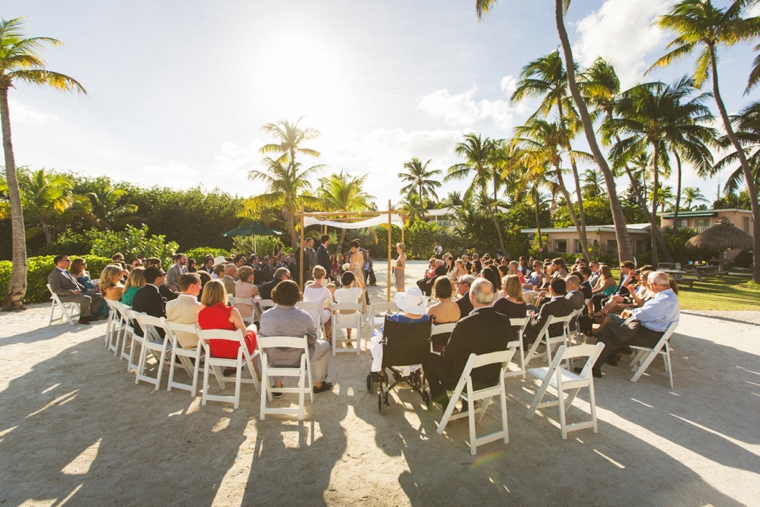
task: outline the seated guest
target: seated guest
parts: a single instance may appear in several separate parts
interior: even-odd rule
[[[472,275],[466,275],[459,278],[457,285],[457,292],[458,298],[456,303],[460,310],[460,319],[470,314],[474,308],[470,302],[469,293],[471,285],[476,279],[476,277]]]
[[[357,281],[356,277],[352,271],[345,271],[341,277],[342,288],[335,291],[333,295],[335,302],[339,304],[344,303],[359,303],[364,291]],[[356,311],[352,310],[341,310],[336,313],[336,321],[340,323],[354,322]],[[347,330],[347,338],[351,340],[352,328]]]
[[[256,337],[256,327],[253,325],[246,327],[237,309],[228,305],[227,293],[221,280],[210,280],[204,289],[201,303],[202,307],[198,312],[198,326],[203,330],[227,330],[232,331],[239,330],[243,333],[245,345],[248,353],[252,355],[256,350],[257,346]],[[236,359],[241,344],[227,340],[218,340],[210,339],[208,343],[211,355],[218,358]],[[258,365],[254,363],[257,375],[259,372]]]
[[[568,274],[568,269],[567,271],[565,260],[562,258],[556,258],[552,260],[552,278],[559,278],[564,279]]]
[[[124,286],[121,301],[124,304],[131,307],[132,305],[134,296],[139,289],[145,285],[145,281],[144,274],[145,268],[141,267],[134,267],[130,273]]]
[[[53,291],[59,298],[63,302],[70,302],[77,303],[80,307],[80,317],[78,323],[84,325],[88,325],[91,320],[97,320],[97,317],[93,316],[91,312],[98,309],[103,301],[102,297],[97,290],[89,290],[78,282],[76,279],[67,269],[70,263],[69,257],[65,255],[57,255],[54,259],[55,269],[48,275],[48,283]]]
[[[112,255],[112,262],[116,264],[125,262],[124,261],[124,255],[118,252]]]
[[[146,268],[149,267],[156,267],[160,269],[161,269],[161,263],[160,259],[153,257],[154,258],[149,258],[145,259],[145,262],[143,263]]]
[[[573,306],[573,310],[577,310],[583,308],[585,304],[585,297],[583,293],[580,289],[580,279],[575,275],[569,275],[565,278],[566,288],[566,299],[572,301]]]
[[[541,286],[543,281],[544,275],[543,264],[539,261],[534,261],[532,267],[533,265],[533,270],[525,281],[523,285],[524,291],[537,291]]]
[[[102,296],[100,288],[95,286],[92,282],[89,272],[86,271],[87,265],[85,259],[80,257],[71,262],[69,271],[79,284],[85,288],[87,293],[96,293]],[[97,307],[91,306],[91,318],[92,320],[104,318],[108,315],[108,306],[102,299],[100,303]],[[121,265],[113,264],[115,266],[121,270]],[[121,276],[122,271],[120,271],[120,280]]]
[[[482,278],[474,281],[470,289],[469,297],[474,308],[473,312],[459,321],[441,355],[429,354],[423,362],[424,375],[430,387],[432,399],[444,408],[448,405],[447,390],[455,389],[471,353],[480,355],[492,352],[506,350],[508,342],[515,337],[515,331],[510,324],[509,318],[497,312],[491,305],[495,295],[495,290],[491,283]],[[494,364],[476,369],[471,374],[475,390],[497,384],[501,366]]]
[[[431,259],[432,277],[431,275],[430,268],[426,274],[426,278],[417,281],[417,285],[424,294],[428,297],[430,297],[435,279],[440,276],[446,276],[447,270],[443,260],[439,259]]]
[[[235,258],[234,263],[235,267],[239,270],[243,266],[247,265],[247,258],[243,255],[241,254]]]
[[[602,301],[616,293],[617,289],[616,282],[608,265],[601,265],[599,270],[600,274],[597,282],[592,291],[593,293],[591,304],[594,311],[599,311],[603,305]]]
[[[311,278],[314,282],[310,285],[305,287],[303,293],[303,302],[318,302],[322,308],[322,321],[325,327],[325,332],[327,336],[331,336],[331,311],[325,306],[333,300],[333,296],[329,289],[325,286],[326,270],[320,265],[316,265],[312,270]],[[311,310],[307,310],[316,325],[320,316],[315,312]]]
[[[209,275],[213,273],[214,267],[214,259],[212,255],[211,254],[207,254],[204,258],[203,264],[201,268],[201,270],[206,271]]]
[[[166,274],[160,267],[150,267],[145,269],[144,276],[146,284],[135,293],[131,308],[136,312],[144,313],[157,318],[165,317],[165,299],[160,295],[159,287],[164,284]],[[142,337],[144,332],[139,324],[134,323],[135,334]],[[164,331],[161,329],[157,329],[163,339]]]
[[[403,324],[411,324],[428,321],[430,320],[430,316],[424,313],[427,305],[427,298],[418,287],[412,287],[404,292],[396,293],[395,298],[396,305],[402,313],[398,313],[387,317],[389,321],[397,322]],[[370,350],[373,359],[371,369],[371,371],[377,373],[381,376],[385,375],[383,364],[383,344],[382,346],[384,327],[379,333],[375,333],[371,339]],[[450,287],[450,283],[445,276],[441,276],[442,282]]]
[[[134,258],[130,260],[129,269],[130,273],[134,268],[138,267],[142,267],[142,261],[138,258]]]
[[[590,300],[593,295],[593,286],[590,281],[591,273],[591,269],[587,266],[579,266],[579,269],[575,273],[581,281],[580,290],[583,292],[585,300]]]
[[[236,283],[235,278],[237,277],[238,269],[234,264],[226,264],[224,271],[224,275],[222,281],[228,294],[230,294],[234,297],[236,297],[235,286]]]
[[[571,314],[573,310],[573,302],[565,298],[566,292],[566,284],[564,280],[560,278],[553,278],[550,283],[550,288],[551,300],[542,305],[538,314],[531,310],[528,313],[531,318],[524,334],[524,345],[532,345],[537,338],[539,333],[549,316],[560,317],[565,317]],[[550,324],[549,331],[550,336],[557,336],[562,334],[564,330],[564,326],[562,323]]]
[[[197,273],[200,277],[201,283],[201,287],[200,292],[197,299],[200,301],[202,296],[203,289],[208,282],[211,281],[211,275],[207,272],[203,270],[201,270]]]
[[[259,295],[258,289],[252,284],[254,271],[250,266],[243,266],[237,271],[238,280],[235,284],[233,295],[234,293],[236,298],[252,298]],[[253,314],[253,303],[249,304],[235,305],[243,318],[250,318]]]
[[[180,324],[193,325],[198,323],[198,314],[202,307],[201,303],[198,302],[198,296],[201,290],[201,279],[199,275],[195,273],[186,273],[179,276],[178,282],[181,293],[177,299],[167,302],[166,307],[166,317],[169,322]],[[178,331],[176,333],[177,339],[181,347],[185,349],[196,349],[198,338],[197,334]]]
[[[601,275],[599,262],[595,261],[591,261],[589,264],[589,268],[592,274],[589,277],[589,282],[593,288],[595,287],[598,280]]]
[[[628,297],[617,294],[609,297],[601,311],[594,314],[593,321],[602,325],[592,333],[596,334],[610,322],[609,314],[621,314],[623,311],[641,307],[648,301],[654,298],[655,294],[652,290],[648,280],[648,275],[654,270],[648,270],[641,273],[641,275],[635,274],[637,281],[640,277],[641,282],[635,284],[629,285],[630,293]],[[673,290],[678,295],[678,289]]]
[[[497,292],[501,285],[501,277],[497,266],[491,264],[484,267],[482,271],[480,276],[486,279],[490,282]],[[495,297],[499,297],[497,293]]]
[[[462,316],[460,308],[452,299],[452,288],[448,277],[443,276],[436,279],[433,286],[433,293],[438,302],[427,309],[427,315],[433,319],[435,324],[444,324],[457,322]]]
[[[526,282],[523,274],[517,261],[511,261],[508,266],[511,273],[510,274],[518,276],[520,280],[521,284]]]
[[[264,259],[264,264],[261,269],[262,277],[262,284],[269,282],[274,278],[274,273],[276,272],[275,259],[272,257],[266,256]]]
[[[105,267],[100,275],[98,286],[102,296],[106,299],[114,301],[119,301],[123,295],[124,287],[121,283],[122,271],[121,267],[117,265],[111,264]]]
[[[311,365],[315,373],[314,393],[319,393],[331,390],[334,384],[327,382],[330,345],[328,341],[318,339],[314,322],[309,314],[295,307],[296,303],[300,300],[301,294],[297,284],[290,280],[283,280],[274,289],[272,293],[272,299],[277,305],[266,312],[261,316],[259,332],[262,337],[273,336],[307,336],[308,345]],[[266,349],[269,362],[273,367],[298,367],[300,363],[300,357],[302,353],[299,349],[283,348]],[[274,377],[274,388],[282,387],[282,377]],[[281,394],[277,393],[272,396],[278,399]]]
[[[505,297],[499,299],[493,304],[493,308],[498,312],[505,315],[510,318],[525,318],[527,313],[527,306],[523,298],[523,292],[521,280],[517,275],[511,274],[504,277],[502,280]]]
[[[224,273],[226,264],[222,263],[214,265],[211,275],[212,280],[220,279],[224,277]]]
[[[592,375],[598,378],[602,376],[601,367],[606,361],[614,365],[618,363],[616,357],[625,347],[635,345],[649,347],[654,347],[671,324],[679,321],[680,309],[677,295],[671,287],[671,281],[667,274],[656,271],[649,274],[648,281],[651,291],[655,294],[654,298],[646,302],[642,307],[631,310],[625,310],[620,316],[612,315],[610,323],[597,336],[597,343],[604,343],[605,346],[592,368]]]
[[[197,265],[196,264],[196,260],[193,258],[189,258],[187,261],[187,272],[190,273],[194,273],[198,271]]]
[[[274,276],[272,280],[262,285],[261,289],[259,292],[261,299],[271,299],[271,295],[274,289],[281,281],[286,280],[290,280],[290,271],[286,268],[276,268],[278,269],[274,272]]]

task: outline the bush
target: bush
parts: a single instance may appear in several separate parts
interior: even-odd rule
[[[27,278],[28,282],[26,294],[24,300],[25,303],[38,303],[45,302],[50,300],[50,294],[46,287],[48,276],[55,267],[53,262],[54,256],[48,255],[49,256],[29,257],[27,263]],[[81,256],[86,260],[90,274],[92,279],[97,279],[105,266],[111,263],[111,258],[90,255]],[[0,295],[6,293],[12,269],[12,263],[9,261],[0,261]],[[80,256],[69,255],[73,259]]]
[[[468,252],[469,238],[458,235],[451,229],[439,227],[437,223],[433,222],[425,222],[417,221],[405,230],[405,236],[406,254],[411,259],[429,259],[433,254],[434,243],[437,242],[442,246],[445,252],[449,252],[456,257]]]
[[[92,245],[91,254],[110,258],[114,253],[119,252],[123,254],[126,262],[137,257],[155,257],[162,260],[162,265],[172,265],[171,256],[178,251],[178,244],[172,241],[167,243],[164,235],[148,235],[148,227],[144,225],[140,228],[127,226],[126,230],[117,232],[113,231],[88,231],[87,235],[92,238]]]

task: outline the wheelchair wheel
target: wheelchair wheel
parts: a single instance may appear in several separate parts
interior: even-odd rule
[[[367,377],[366,381],[367,391],[369,394],[373,394],[374,390],[374,387],[373,376],[371,372]]]
[[[429,389],[426,389],[422,391],[422,398],[425,404],[428,411],[432,411],[432,400]]]
[[[381,391],[379,392],[378,393],[378,409],[380,414],[383,415],[384,413],[384,407],[385,405],[382,391]]]

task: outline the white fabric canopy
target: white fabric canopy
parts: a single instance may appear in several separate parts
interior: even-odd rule
[[[386,214],[358,222],[342,222],[326,220],[321,220],[311,217],[305,217],[304,222],[305,226],[318,225],[322,225],[330,227],[345,229],[359,229],[377,226],[379,225],[388,224],[388,215]],[[401,228],[404,228],[404,222],[402,217],[397,214],[391,214],[391,223]]]

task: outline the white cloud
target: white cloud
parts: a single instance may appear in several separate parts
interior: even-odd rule
[[[9,99],[9,109],[12,123],[41,124],[45,123],[51,120],[60,120],[58,116],[35,110],[14,99]]]
[[[474,84],[471,89],[463,93],[452,95],[450,91],[445,89],[435,91],[423,97],[419,103],[419,108],[432,117],[438,119],[442,119],[449,124],[470,126],[481,120],[491,120],[499,127],[503,129],[509,129],[514,125],[513,114],[520,112],[519,107],[513,106],[510,102],[499,99],[492,101],[486,99],[479,101],[474,99],[478,89]],[[517,80],[509,74],[503,78],[500,83],[501,89],[509,96],[516,88]]]
[[[577,61],[584,66],[588,66],[600,56],[614,64],[620,78],[623,90],[642,80],[643,74],[649,66],[644,59],[654,52],[661,50],[666,33],[654,25],[655,17],[668,11],[674,0],[606,0],[599,10],[590,14],[578,22],[577,27],[579,38],[574,45],[574,50],[578,56]]]

